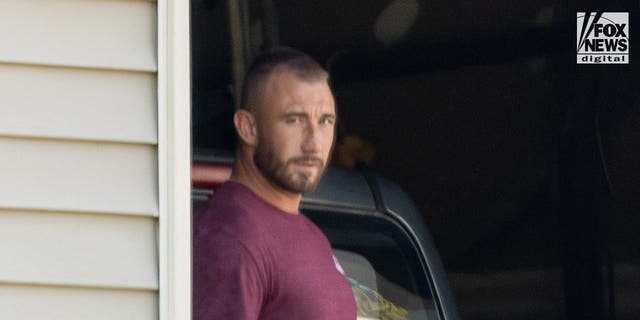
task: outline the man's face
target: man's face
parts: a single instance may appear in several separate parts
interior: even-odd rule
[[[257,124],[258,140],[254,156],[254,162],[263,175],[276,185],[286,191],[294,193],[303,193],[313,190],[317,185],[326,166],[333,144],[336,116],[333,96],[326,81],[305,81],[286,71],[273,73],[265,85],[260,104],[255,112]]]

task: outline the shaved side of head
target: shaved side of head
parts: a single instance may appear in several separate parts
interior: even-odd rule
[[[310,82],[319,81],[323,81],[328,82],[329,78],[328,72],[317,62],[312,58],[306,54],[296,49],[285,47],[280,47],[267,51],[256,57],[246,74],[243,83],[241,98],[238,107],[251,112],[255,112],[262,96],[266,85],[273,74],[280,72],[290,72],[301,80]]]

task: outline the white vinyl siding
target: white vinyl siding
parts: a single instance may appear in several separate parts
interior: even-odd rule
[[[12,183],[0,183],[0,207],[8,208],[125,214],[157,216],[157,157],[155,147],[143,144],[129,144],[48,139],[23,138],[0,138],[0,146],[2,153],[0,160],[0,180]]]
[[[0,135],[11,135],[103,141],[117,141],[153,144],[157,143],[157,97],[152,93],[156,91],[156,78],[154,73],[113,71],[0,64],[0,87],[4,106],[0,110]]]
[[[104,320],[127,320],[154,319],[158,318],[156,305],[157,293],[150,291],[136,291],[109,289],[96,289],[61,287],[4,285],[0,284],[0,315],[2,319],[21,320],[41,319],[56,320],[79,319]]]
[[[0,5],[0,61],[28,64],[59,65],[92,68],[147,71],[157,71],[156,48],[156,4],[150,1],[94,0],[1,0]]]
[[[158,255],[158,131],[156,3],[152,1],[124,0],[0,0],[0,182],[0,319],[158,319],[159,260]]]
[[[81,287],[98,287],[132,289],[155,290],[158,286],[156,266],[157,254],[153,249],[156,245],[156,234],[154,218],[116,215],[90,214],[78,214],[8,210],[0,210],[0,257],[7,257],[0,266],[0,282],[13,283],[59,285]]]

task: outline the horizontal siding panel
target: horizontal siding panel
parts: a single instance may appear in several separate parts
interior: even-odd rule
[[[0,61],[39,64],[47,64],[99,68],[108,68],[153,71],[157,70],[156,51],[156,3],[145,1],[37,0],[2,0],[0,4]]]
[[[7,138],[0,137],[0,204],[0,208],[14,208],[61,211],[98,212],[149,215],[157,216],[158,207],[157,188],[157,149],[153,146],[124,144]]]
[[[0,283],[21,283],[55,285],[118,288],[130,288],[152,290],[158,289],[156,234],[156,218],[114,215],[78,214],[23,211],[0,210],[0,256],[4,258],[0,266]]]
[[[158,313],[157,294],[153,292],[141,291],[93,290],[88,289],[24,286],[0,285],[0,319],[23,320],[40,320],[44,319],[61,320],[153,320],[158,319]]]
[[[104,71],[26,66],[0,64],[0,135],[41,136],[76,139],[99,140],[146,143],[157,143],[157,122],[156,77],[153,73]]]

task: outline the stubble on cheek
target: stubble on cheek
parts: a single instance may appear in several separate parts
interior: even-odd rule
[[[301,156],[283,160],[279,159],[268,143],[257,146],[254,156],[254,162],[256,166],[266,178],[279,187],[285,190],[296,193],[302,193],[312,191],[317,185],[324,170],[324,161],[319,158],[311,156]],[[310,172],[300,171],[295,168],[298,163],[304,163],[316,166],[316,174]]]

